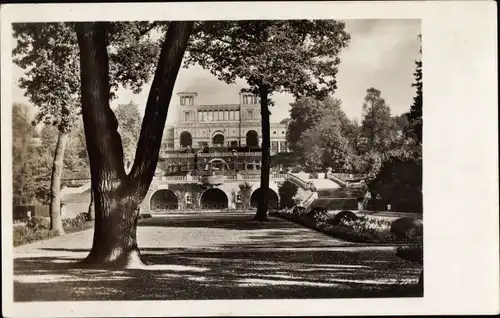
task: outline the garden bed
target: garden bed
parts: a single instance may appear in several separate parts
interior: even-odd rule
[[[333,237],[343,239],[350,242],[369,243],[377,243],[406,244],[417,245],[422,242],[422,235],[416,235],[403,239],[394,236],[391,230],[392,221],[379,218],[373,218],[366,216],[358,218],[354,220],[342,220],[336,224],[331,224],[336,214],[324,213],[320,213],[313,216],[302,214],[298,214],[290,212],[278,211],[270,213],[270,215],[282,218],[320,232],[324,233]]]
[[[16,224],[13,228],[13,243],[14,247],[52,238],[56,236],[54,231],[50,231],[50,222],[48,218],[37,217],[27,221],[26,224]],[[63,219],[63,228],[67,234],[82,231],[93,228],[95,222],[86,219],[80,216],[73,219]]]

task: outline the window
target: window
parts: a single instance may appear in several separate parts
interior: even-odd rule
[[[202,121],[203,120],[203,116],[201,111],[198,111],[197,114],[198,121]]]
[[[218,120],[221,121],[223,120],[223,111],[222,110],[217,113],[219,113],[219,117]]]
[[[285,133],[285,131],[282,131],[282,135],[286,134]]]
[[[232,109],[230,112],[230,120],[234,120],[235,118],[235,113]]]
[[[273,131],[273,134],[276,134],[276,131]]]
[[[225,110],[224,113],[224,120],[229,120],[229,110]]]
[[[274,152],[278,152],[278,143],[277,141],[273,141],[271,144],[271,151]]]
[[[185,112],[184,115],[184,121],[189,121],[189,112]]]
[[[207,120],[207,112],[205,111],[201,112],[203,113],[203,117],[202,120],[205,121]]]
[[[235,111],[235,119],[238,120],[240,119],[240,115],[239,111]]]
[[[253,111],[252,110],[248,110],[247,113],[247,117],[248,119],[252,119],[253,117]]]
[[[208,121],[212,121],[213,119],[213,111],[208,111]]]
[[[189,104],[191,107],[194,103],[194,98],[195,97],[191,96],[189,98]]]

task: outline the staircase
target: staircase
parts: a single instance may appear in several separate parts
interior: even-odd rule
[[[293,174],[288,173],[285,178],[287,180],[297,185],[298,187],[297,193],[294,198],[297,199],[301,202],[297,206],[306,209],[311,205],[314,200],[318,198],[317,192],[312,190],[308,181],[306,181],[299,177]]]
[[[310,183],[311,181],[318,191],[320,190],[329,189],[334,189],[342,187],[337,183],[329,179],[312,179],[311,178]]]

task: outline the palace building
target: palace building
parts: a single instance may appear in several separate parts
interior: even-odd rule
[[[179,92],[179,98],[180,118],[177,118],[175,125],[165,127],[159,166],[163,170],[170,173],[196,170],[226,170],[251,171],[260,170],[262,134],[261,128],[260,102],[258,97],[250,93],[240,92],[238,104],[205,105],[197,103],[197,92]],[[270,123],[271,155],[281,152],[288,152],[289,150],[286,140],[287,124]]]

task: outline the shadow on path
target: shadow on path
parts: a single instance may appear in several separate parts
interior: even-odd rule
[[[148,228],[140,240],[142,257],[149,266],[145,268],[121,270],[77,269],[73,265],[87,254],[90,249],[79,246],[68,248],[54,246],[37,248],[35,253],[18,255],[14,262],[14,301],[95,300],[164,300],[219,299],[340,298],[369,297],[422,297],[422,292],[416,286],[421,267],[395,257],[394,247],[383,247],[366,244],[353,244],[341,241],[333,242],[327,237],[282,221],[270,222],[258,232],[251,228],[238,240],[230,240],[232,231],[251,225],[234,224],[238,219],[218,220],[217,231],[208,233],[219,237],[211,237],[208,245],[171,246],[167,244],[172,238],[172,230],[181,231],[176,233],[198,237],[198,241],[205,240],[202,234],[207,231],[202,228],[193,233],[193,228],[209,226],[209,220],[186,220],[187,230],[171,222],[182,222],[179,218],[161,221],[153,218],[141,223],[141,227],[148,227],[144,223],[163,228],[160,232],[164,246],[159,241],[147,242],[158,237],[148,237]]]

